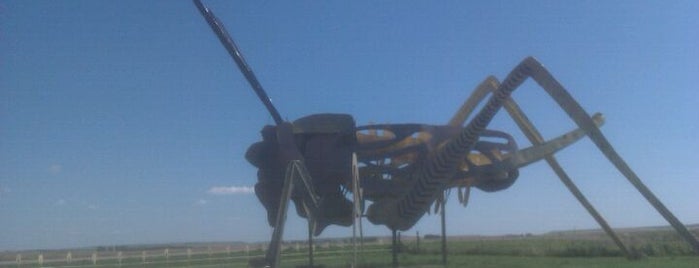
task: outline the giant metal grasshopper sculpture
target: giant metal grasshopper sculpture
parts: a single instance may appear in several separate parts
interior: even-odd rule
[[[632,255],[605,221],[581,193],[552,154],[587,135],[609,160],[642,194],[693,248],[699,254],[699,242],[639,179],[612,147],[598,127],[604,122],[599,113],[591,117],[550,73],[534,58],[528,57],[515,67],[501,84],[493,77],[487,78],[468,99],[447,125],[403,124],[387,124],[356,126],[351,116],[342,114],[315,114],[288,123],[283,120],[219,20],[198,0],[193,1],[219,38],[274,119],[277,126],[265,126],[261,132],[263,140],[250,146],[246,155],[247,160],[259,169],[255,193],[267,211],[269,224],[275,228],[276,241],[280,237],[288,199],[294,202],[299,216],[308,218],[314,223],[310,230],[317,236],[330,224],[349,226],[353,221],[353,203],[345,197],[346,191],[358,191],[353,183],[353,154],[357,159],[357,167],[363,198],[373,202],[365,212],[370,222],[386,226],[392,230],[408,230],[429,210],[431,205],[443,203],[443,191],[457,187],[461,202],[466,202],[470,186],[489,192],[503,190],[512,185],[518,176],[517,169],[533,162],[544,159],[568,188],[627,256]],[[527,78],[532,78],[548,93],[576,124],[580,128],[546,142],[510,96]],[[519,150],[512,137],[506,133],[485,128],[503,106],[534,146]],[[291,190],[288,186],[297,176],[305,187]],[[477,106],[489,96],[487,102],[476,115],[471,115]],[[464,126],[468,117],[473,118]],[[492,142],[498,138],[503,142]]]

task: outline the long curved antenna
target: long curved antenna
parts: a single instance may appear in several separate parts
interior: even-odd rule
[[[233,40],[228,33],[224,26],[213,13],[199,0],[192,0],[200,12],[212,29],[228,52],[234,60],[242,73],[245,77],[259,98],[265,106],[277,125],[281,124],[283,122],[282,118],[277,110],[272,104],[270,99],[254,74],[252,70],[248,65]]]

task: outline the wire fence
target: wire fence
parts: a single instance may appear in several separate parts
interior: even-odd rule
[[[87,266],[96,267],[103,267],[162,266],[184,266],[188,264],[221,263],[228,261],[240,260],[244,261],[262,254],[264,249],[259,247],[252,249],[248,245],[241,247],[227,246],[223,248],[170,248],[135,250],[131,249],[119,250],[100,249],[91,251],[87,250],[32,252],[17,253],[12,261],[8,253],[0,262],[0,267],[83,267]]]

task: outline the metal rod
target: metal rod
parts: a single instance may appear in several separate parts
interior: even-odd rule
[[[296,168],[295,162],[290,162],[287,166],[285,178],[283,185],[279,208],[272,237],[265,257],[267,264],[275,268],[279,266],[281,250],[281,245],[287,213],[288,205],[294,186],[294,179]]]
[[[557,175],[561,181],[579,202],[597,222],[627,258],[633,258],[630,252],[621,240],[605,220],[583,194],[559,164],[553,155],[548,155],[544,158]],[[521,130],[534,146],[542,144],[545,142],[542,136],[514,100],[511,98],[506,100],[504,106],[509,115],[516,123]],[[499,87],[499,83],[496,78],[490,76],[483,81],[472,95],[474,105],[480,102],[485,96],[485,92],[493,92]]]
[[[363,230],[362,215],[360,215],[359,218],[359,225],[360,243],[360,256],[363,260],[364,249]],[[360,201],[363,196],[363,191],[360,187]]]
[[[222,23],[218,19],[211,10],[204,6],[204,4],[199,0],[193,0],[193,2],[219,39],[222,44],[234,60],[242,73],[245,77],[274,120],[277,125],[281,124],[283,121],[279,113],[272,103],[262,86],[249,66],[244,59],[240,51]]]
[[[699,242],[662,202],[656,197],[614,149],[606,138],[582,108],[555,78],[537,61],[533,58],[526,58],[522,65],[527,65],[526,71],[527,75],[532,77],[566,112],[577,125],[588,132],[588,136],[595,144],[605,156],[626,178],[641,194],[673,227],[686,241],[693,249],[695,254],[699,254]]]
[[[446,225],[445,220],[446,222],[445,209],[445,203],[446,203],[444,191],[442,191],[442,195],[441,197],[442,199],[440,212],[441,224],[441,244],[442,258],[442,262],[443,266],[447,266],[447,256]]]
[[[420,253],[420,236],[419,231],[416,231],[416,250],[419,255]]]
[[[356,229],[357,222],[356,218],[353,218],[352,233],[352,238],[353,256],[353,262],[352,260],[353,265],[357,265],[357,248]]]
[[[553,155],[545,156],[545,160],[557,175],[561,181],[579,202],[597,222],[628,259],[634,258],[624,244],[605,220],[583,194],[563,169]],[[543,138],[533,125],[514,102],[510,100],[505,106],[522,130],[532,143],[532,144],[537,145],[543,143]]]
[[[312,236],[313,230],[313,222],[310,218],[308,221],[308,251],[309,267],[314,267],[313,250],[313,234]]]
[[[397,238],[396,229],[392,229],[392,267],[396,268],[398,267],[397,252]]]
[[[352,183],[353,205],[353,218],[352,233],[353,255],[353,265],[356,266],[357,264],[357,236],[356,238],[357,230],[357,226],[358,224],[361,232],[361,214],[362,214],[360,202],[360,193],[361,189],[359,185],[357,158],[356,153],[352,153]]]

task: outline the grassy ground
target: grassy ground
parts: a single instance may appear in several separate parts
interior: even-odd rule
[[[448,263],[447,267],[480,267],[485,268],[508,267],[516,268],[541,267],[566,267],[570,268],[577,267],[666,267],[678,267],[695,268],[699,267],[699,258],[686,256],[682,257],[653,257],[632,261],[619,257],[602,257],[584,258],[562,257],[539,257],[517,256],[498,256],[476,255],[450,255],[448,258]],[[441,256],[409,255],[404,255],[399,258],[400,267],[441,267]],[[391,267],[390,256],[386,255],[383,259],[370,260],[360,267]],[[349,267],[346,265],[329,265],[325,267]]]
[[[642,257],[636,260],[628,260],[614,244],[606,238],[580,239],[570,239],[563,237],[552,236],[514,237],[494,239],[471,239],[450,241],[448,247],[449,251],[447,267],[606,267],[684,267],[699,268],[699,256],[694,255],[689,247],[676,236],[660,233],[647,235],[629,242],[627,246]],[[400,267],[443,267],[439,240],[423,241],[417,248],[417,241],[413,240],[403,244],[398,259]],[[392,267],[390,251],[388,245],[370,245],[365,248],[365,252],[358,262],[360,267]],[[319,251],[315,258],[315,264],[321,264],[325,267],[350,267],[353,257],[350,250]],[[282,267],[296,267],[307,264],[307,258],[304,253],[282,256]]]
[[[468,248],[459,247],[463,242],[451,242],[449,247],[453,253],[448,255],[448,267],[516,267],[526,268],[531,267],[631,267],[678,267],[695,268],[699,267],[699,257],[690,255],[674,256],[660,256],[644,257],[638,260],[631,261],[622,256],[610,257],[597,256],[587,257],[533,256],[518,253],[514,255],[508,255],[514,247],[511,245],[512,241],[495,241],[491,244],[508,244],[510,248],[504,247],[505,251],[487,255],[467,253],[462,252]],[[425,250],[420,252],[404,252],[399,254],[398,261],[401,267],[443,267],[440,253]],[[365,252],[358,262],[358,267],[392,267],[390,251],[384,247],[384,249]],[[350,267],[354,256],[348,251],[339,251],[331,254],[320,254],[315,257],[315,264],[320,264],[326,267]],[[297,267],[308,263],[305,254],[293,256],[283,256],[282,261],[282,267]],[[424,247],[429,248],[437,247],[438,243],[426,243]],[[525,252],[533,248],[528,245],[519,252]]]
[[[642,257],[637,260],[627,260],[616,246],[602,233],[591,231],[564,232],[533,236],[515,236],[450,238],[448,246],[449,253],[447,267],[571,267],[676,267],[699,268],[699,258],[684,241],[670,230],[645,230],[631,233],[619,232],[628,248]],[[67,250],[44,251],[0,252],[0,268],[61,267],[108,267],[131,268],[190,267],[247,267],[249,260],[262,257],[264,253],[259,247],[243,246],[236,248],[218,244],[218,252],[213,245],[180,245],[178,249],[173,245],[112,249],[91,249],[73,250],[73,260],[69,264],[66,259]],[[443,267],[439,240],[421,239],[419,246],[416,238],[406,237],[401,245],[398,260],[400,267]],[[315,264],[324,267],[351,267],[354,257],[352,250],[347,241],[329,241],[318,247],[314,253]],[[375,238],[367,244],[354,267],[392,267],[390,245],[381,243]],[[297,247],[299,243],[287,243],[283,252],[280,266],[285,268],[306,266],[308,262],[306,249]],[[90,257],[94,253],[100,258],[95,265]],[[14,259],[21,253],[23,261],[19,264]],[[38,263],[38,256],[42,256],[43,266]],[[122,259],[115,254],[123,251]],[[169,248],[169,254],[164,254],[164,248]],[[144,253],[148,257],[143,260]]]
[[[520,268],[537,267],[565,267],[569,268],[580,267],[630,267],[662,267],[695,268],[699,267],[699,256],[680,256],[648,257],[632,261],[622,257],[567,257],[533,256],[489,255],[455,254],[448,254],[448,267],[481,267],[485,268],[506,267]],[[90,261],[74,262],[70,265],[63,263],[46,264],[42,267],[134,267],[147,267],[151,268],[164,267],[247,267],[250,256],[220,256],[214,255],[210,257],[177,258],[163,259],[153,259],[145,263],[135,259],[124,260],[120,266],[115,260],[103,261],[95,266]],[[326,268],[343,267],[351,267],[353,256],[350,250],[318,251],[314,256],[315,264]],[[425,253],[404,253],[399,254],[398,261],[401,267],[441,267],[441,254]],[[367,249],[364,255],[358,258],[358,267],[392,267],[390,252],[385,246],[381,249]],[[302,252],[287,253],[282,256],[281,268],[304,267],[308,261],[306,253]],[[37,263],[32,264],[13,265],[0,265],[0,267],[40,267]]]

